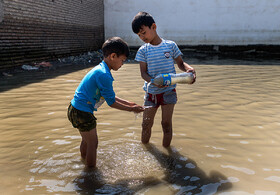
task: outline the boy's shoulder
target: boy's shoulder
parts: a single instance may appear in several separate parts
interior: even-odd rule
[[[145,48],[147,48],[149,44],[148,43],[144,43],[144,44],[140,46],[139,50]]]
[[[148,50],[148,43],[144,43],[146,44],[141,45],[137,51],[137,54],[142,53],[146,53]]]
[[[175,41],[171,40],[164,40],[163,38],[163,43],[168,46],[173,47],[177,45]]]
[[[168,40],[162,39],[162,43],[160,45],[166,44],[169,45],[176,45],[176,42],[172,40]],[[147,43],[143,44],[139,49],[139,50],[142,49],[149,47],[153,47],[151,44]]]
[[[176,44],[175,41],[171,40],[163,40],[165,43],[170,44]]]
[[[157,48],[159,49],[163,47],[167,47],[171,48],[171,49],[176,47],[177,44],[173,41],[172,40],[168,40],[162,39],[162,42],[159,47],[156,47]],[[155,46],[150,45],[152,44],[146,43],[141,46],[140,47],[138,50],[138,52],[148,52],[150,47],[155,47]]]
[[[93,75],[97,77],[99,76],[106,75],[111,75],[111,74],[110,70],[106,64],[103,61],[97,65],[90,70],[91,75]]]

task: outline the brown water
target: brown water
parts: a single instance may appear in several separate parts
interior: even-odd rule
[[[1,80],[0,107],[0,178],[0,194],[94,194],[131,194],[135,193],[148,195],[159,194],[165,195],[174,194],[220,194],[224,195],[233,194],[258,194],[280,194],[280,66],[264,65],[230,65],[230,60],[227,65],[194,65],[198,74],[197,82],[193,85],[177,85],[178,102],[175,108],[173,119],[174,135],[171,148],[167,150],[161,146],[162,134],[160,123],[160,112],[157,113],[150,145],[145,146],[140,143],[141,127],[141,119],[134,114],[113,109],[104,104],[97,113],[99,143],[97,165],[98,169],[94,171],[85,169],[79,153],[80,136],[77,130],[72,128],[66,117],[66,110],[76,88],[82,78],[91,68],[70,72],[71,67],[57,70],[61,74],[55,74],[51,72],[43,73],[28,73]],[[139,68],[137,64],[126,64],[118,71],[112,73],[115,79],[114,88],[117,96],[142,104],[144,93],[142,89],[143,82],[139,73]]]

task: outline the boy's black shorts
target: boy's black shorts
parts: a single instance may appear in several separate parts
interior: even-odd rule
[[[93,114],[89,112],[87,112],[81,111],[73,107],[70,102],[70,104],[68,108],[68,118],[71,123],[72,123],[73,127],[79,129],[79,131],[83,132],[92,130],[92,129],[96,128],[96,120],[97,120]]]

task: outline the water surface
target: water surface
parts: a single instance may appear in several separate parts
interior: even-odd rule
[[[66,117],[66,110],[76,88],[83,77],[91,68],[71,71],[71,66],[44,73],[39,72],[19,74],[9,78],[1,78],[0,109],[0,166],[0,194],[7,194],[118,194],[143,194],[147,195],[158,194],[166,195],[177,194],[245,194],[280,194],[280,188],[280,84],[280,66],[257,63],[243,66],[242,61],[237,64],[229,60],[219,64],[195,64],[198,78],[194,85],[177,85],[178,99],[173,118],[174,137],[170,149],[165,149],[161,146],[162,134],[160,122],[161,112],[157,112],[150,145],[141,145],[141,118],[132,113],[113,109],[104,104],[95,115],[98,119],[99,146],[96,171],[86,169],[79,153],[80,136],[77,130],[72,128]],[[115,93],[120,97],[143,105],[144,94],[138,64],[129,63],[124,65],[119,71],[113,72]]]

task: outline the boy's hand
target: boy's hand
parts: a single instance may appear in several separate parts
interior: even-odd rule
[[[129,102],[129,106],[133,107],[133,106],[137,105],[137,104],[133,102]]]
[[[193,84],[196,80],[196,74],[195,69],[191,67],[191,69],[190,67],[187,71],[188,73],[191,72],[193,73],[194,79],[192,83],[189,84]]]
[[[143,112],[145,108],[142,106],[136,104],[132,106],[132,112],[138,113]]]

